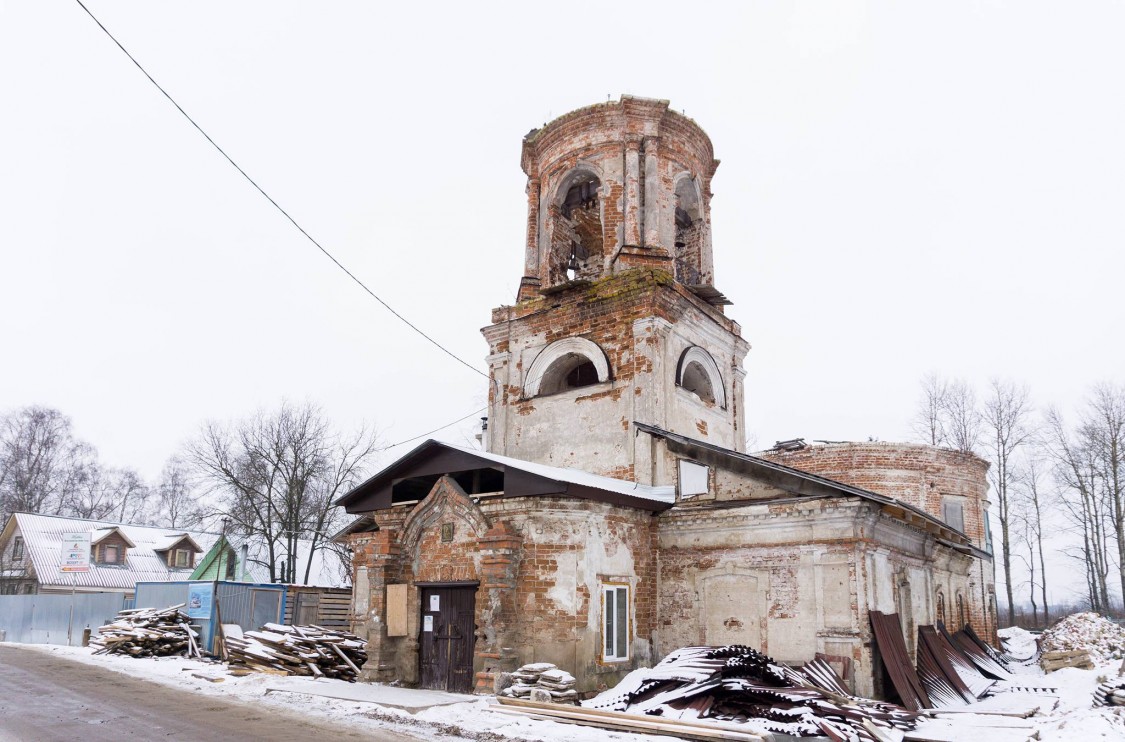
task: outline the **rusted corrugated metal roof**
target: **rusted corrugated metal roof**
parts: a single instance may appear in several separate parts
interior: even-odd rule
[[[915,711],[930,707],[930,701],[910,659],[897,613],[885,614],[878,611],[870,611],[869,615],[881,659],[904,706]]]

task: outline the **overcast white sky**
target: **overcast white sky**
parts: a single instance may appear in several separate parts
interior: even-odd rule
[[[1121,341],[1125,182],[1125,4],[1088,2],[405,3],[89,2],[90,8],[187,111],[296,219],[391,305],[482,370],[489,308],[512,302],[522,268],[526,200],[519,156],[522,135],[565,111],[624,93],[668,99],[707,130],[720,160],[712,206],[716,282],[753,347],[747,360],[748,426],[761,447],[786,438],[906,440],[921,377],[930,370],[982,384],[994,374],[1028,382],[1039,404],[1078,405],[1092,381],[1123,378],[1125,346]],[[486,383],[404,328],[309,244],[203,140],[73,1],[0,2],[0,410],[36,403],[62,409],[108,464],[134,467],[150,478],[205,418],[229,419],[289,399],[317,401],[342,428],[368,420],[391,442],[426,432],[484,406]],[[440,434],[460,443],[473,434],[467,423]]]

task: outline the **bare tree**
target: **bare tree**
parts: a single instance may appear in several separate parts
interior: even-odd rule
[[[943,412],[946,431],[944,446],[966,453],[975,453],[981,439],[983,422],[982,416],[978,408],[976,396],[971,386],[963,380],[955,380],[948,384]]]
[[[1125,387],[1102,383],[1094,386],[1078,429],[1078,435],[1089,452],[1091,464],[1096,473],[1094,478],[1101,491],[1112,526],[1115,544],[1119,583],[1125,598]]]
[[[922,393],[912,426],[913,432],[930,445],[939,446],[974,454],[982,434],[982,418],[977,406],[976,396],[971,386],[963,380],[948,381],[931,372],[922,379]]]
[[[228,427],[209,422],[189,448],[189,458],[220,497],[220,510],[231,519],[232,530],[243,536],[262,538],[265,543],[267,565],[271,580],[297,581],[298,539],[309,539],[312,543],[303,578],[308,581],[314,552],[326,547],[326,536],[341,517],[332,504],[338,495],[361,480],[363,467],[376,451],[375,437],[364,428],[348,439],[335,434],[321,411],[311,404],[294,405],[284,402],[278,411],[269,414],[262,412]]]
[[[998,517],[1001,528],[1001,545],[1002,563],[1005,574],[1005,585],[1009,626],[1015,622],[1013,584],[1011,570],[1012,548],[1012,516],[1011,489],[1014,477],[1013,457],[1030,440],[1031,432],[1028,422],[1031,408],[1027,386],[994,379],[990,382],[990,391],[984,405],[983,423],[988,432],[986,447],[992,464],[989,470],[989,476],[998,502]]]
[[[67,510],[67,496],[88,480],[95,457],[93,448],[75,439],[70,420],[60,412],[50,408],[31,406],[0,416],[0,515],[5,519],[13,512],[62,514]]]
[[[1110,602],[1107,582],[1110,566],[1110,537],[1112,526],[1107,517],[1108,510],[1104,489],[1099,481],[1100,469],[1097,453],[1091,446],[1088,438],[1080,433],[1076,435],[1069,430],[1059,410],[1051,408],[1047,414],[1047,432],[1049,436],[1049,449],[1054,462],[1055,477],[1061,488],[1060,507],[1075,533],[1081,535],[1081,549],[1065,548],[1062,552],[1082,562],[1085,570],[1087,599],[1091,610],[1102,612],[1109,610]]]
[[[1027,458],[1026,462],[1015,477],[1018,488],[1019,502],[1029,547],[1030,571],[1032,575],[1032,593],[1034,594],[1035,582],[1034,578],[1036,561],[1038,565],[1040,595],[1043,607],[1043,626],[1048,625],[1050,621],[1050,614],[1047,596],[1047,578],[1045,564],[1044,537],[1044,517],[1051,508],[1053,500],[1047,489],[1046,477],[1042,463],[1036,454]]]
[[[158,482],[152,491],[153,511],[150,519],[153,524],[173,529],[196,528],[206,516],[206,509],[193,485],[189,465],[180,457],[173,457],[165,464]]]
[[[934,373],[930,373],[922,378],[922,393],[912,427],[913,431],[923,440],[933,446],[945,445],[946,435],[944,414],[949,383]]]

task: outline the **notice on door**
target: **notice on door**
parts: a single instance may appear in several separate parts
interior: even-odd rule
[[[432,612],[436,612],[440,610],[440,595],[429,595],[429,610]]]
[[[425,615],[423,618],[423,632],[433,632],[433,615]]]

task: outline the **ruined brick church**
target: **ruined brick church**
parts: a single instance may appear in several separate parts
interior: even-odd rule
[[[745,644],[792,664],[823,656],[861,694],[879,693],[882,678],[867,611],[898,612],[911,652],[918,624],[969,623],[985,638],[995,633],[994,571],[987,525],[987,463],[971,455],[915,444],[858,443],[806,445],[799,440],[753,456],[745,452],[744,358],[750,348],[716,287],[712,262],[711,183],[718,164],[705,131],[662,101],[627,96],[566,114],[523,138],[522,165],[527,177],[528,219],[523,274],[516,305],[497,308],[483,334],[489,345],[489,415],[480,450],[428,440],[347,494],[339,502],[357,517],[342,535],[354,554],[354,621],[370,643],[365,677],[458,691],[491,690],[494,675],[532,661],[549,661],[577,676],[580,691],[614,685],[628,670],[652,664],[682,645]]]

